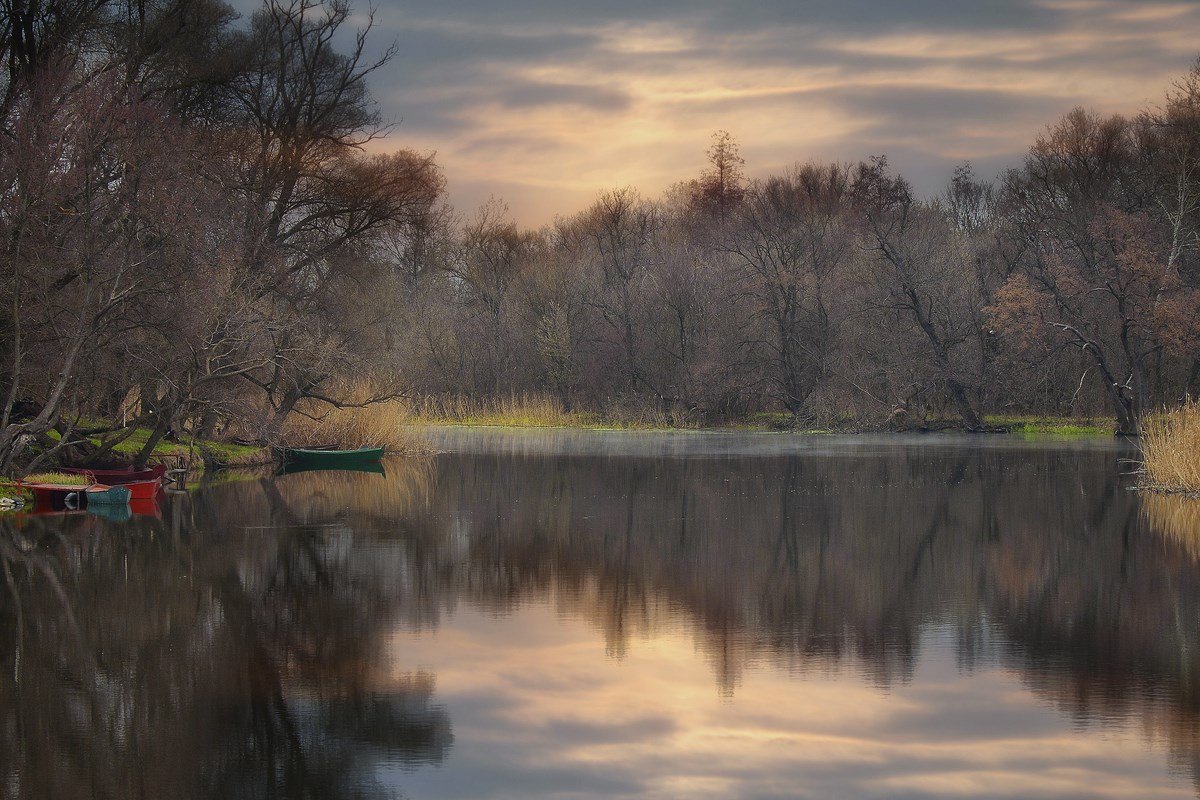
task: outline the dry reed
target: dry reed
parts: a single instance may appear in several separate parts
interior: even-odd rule
[[[284,446],[335,445],[342,447],[386,447],[389,451],[421,451],[420,439],[411,432],[414,427],[433,425],[474,425],[478,426],[655,429],[696,427],[698,421],[685,412],[667,411],[639,404],[613,405],[601,413],[586,411],[565,411],[558,399],[548,394],[522,393],[506,396],[477,398],[454,395],[424,395],[412,398],[395,399],[363,406],[356,405],[378,394],[374,385],[366,380],[333,388],[330,394],[347,400],[349,405],[339,408],[316,402],[303,403],[286,421],[281,435]]]
[[[1148,416],[1142,424],[1140,439],[1145,488],[1176,492],[1200,493],[1200,402],[1189,400],[1178,408],[1164,411]]]
[[[677,427],[695,427],[696,421],[684,412],[669,411],[638,404],[614,405],[601,412],[565,410],[558,399],[550,395],[535,393],[520,393],[507,396],[476,398],[461,396],[424,396],[407,401],[412,424],[423,425],[449,424],[518,427],[564,427],[587,428],[655,429]]]
[[[408,404],[400,399],[392,399],[357,406],[380,394],[366,381],[335,388],[332,393],[349,403],[340,408],[313,401],[300,407],[288,417],[281,433],[282,444],[289,446],[333,445],[343,448],[385,447],[389,452],[416,452],[424,449],[404,427],[413,423]]]
[[[532,394],[521,394],[507,397],[491,398],[475,398],[460,396],[423,396],[410,401],[409,410],[417,424],[457,424],[502,425],[538,427],[573,426],[581,423],[580,415],[564,411],[558,401],[542,395]]]

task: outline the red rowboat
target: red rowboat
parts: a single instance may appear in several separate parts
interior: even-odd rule
[[[131,491],[131,500],[153,500],[162,488],[162,482],[161,478],[155,478],[151,480],[143,480],[127,482],[120,484]]]
[[[52,509],[61,508],[68,504],[68,495],[84,493],[89,487],[77,485],[40,483],[34,484],[17,482],[18,488],[28,489],[33,493],[35,509]],[[130,490],[130,500],[154,500],[162,489],[162,479],[157,477],[149,480],[142,480],[113,484],[100,484],[104,485],[121,485]]]
[[[68,495],[81,493],[88,487],[77,485],[55,484],[31,484],[18,482],[16,487],[30,490],[34,496],[34,506],[36,510],[62,509],[66,504]]]
[[[85,475],[91,476],[98,482],[107,485],[124,485],[140,481],[161,480],[167,470],[166,465],[155,465],[157,466],[141,470],[135,470],[131,467],[111,469],[76,468],[60,468],[60,471],[68,474]]]

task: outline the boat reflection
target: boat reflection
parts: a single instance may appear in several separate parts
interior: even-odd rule
[[[284,461],[276,471],[276,475],[283,475],[312,472],[355,472],[386,475],[386,471],[381,461],[350,463],[333,467],[321,465],[316,465],[304,462],[294,462]]]

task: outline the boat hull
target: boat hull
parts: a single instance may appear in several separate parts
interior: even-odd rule
[[[132,494],[128,486],[105,486],[97,485],[88,488],[82,493],[86,500],[87,506],[101,505],[110,506],[115,505],[128,506]]]
[[[34,509],[39,510],[53,510],[70,509],[72,505],[84,491],[86,487],[81,485],[49,484],[21,484],[21,488],[28,490],[34,495]]]
[[[130,491],[132,500],[139,501],[154,500],[162,489],[162,483],[161,478],[156,478],[151,480],[145,480],[125,483],[120,485]]]
[[[349,450],[319,450],[299,448],[284,448],[283,453],[284,463],[290,466],[312,469],[333,468],[375,463],[379,461],[384,454],[384,447]]]
[[[141,470],[135,470],[131,468],[101,469],[71,467],[61,468],[60,471],[69,474],[90,476],[97,482],[106,485],[122,485],[149,480],[162,479],[168,468],[164,465],[157,465],[153,467]]]

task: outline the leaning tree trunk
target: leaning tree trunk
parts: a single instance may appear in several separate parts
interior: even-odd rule
[[[955,378],[948,376],[947,381],[956,410],[965,427],[972,431],[977,431],[982,427],[977,413],[971,403],[966,387]]]
[[[259,444],[267,446],[273,446],[278,444],[281,437],[284,423],[288,417],[293,411],[303,395],[299,388],[292,387],[287,390],[271,414],[269,419],[259,436]]]
[[[911,304],[910,308],[916,321],[930,343],[936,365],[948,387],[956,410],[965,428],[971,431],[978,431],[981,427],[979,415],[971,404],[967,388],[958,378],[951,361],[950,354],[943,337],[939,334],[930,316],[924,312],[921,301],[915,289],[906,287],[905,296]]]
[[[173,403],[158,403],[155,418],[155,424],[147,440],[134,459],[134,469],[145,469],[148,460],[160,442],[170,433],[172,420],[174,413]]]

